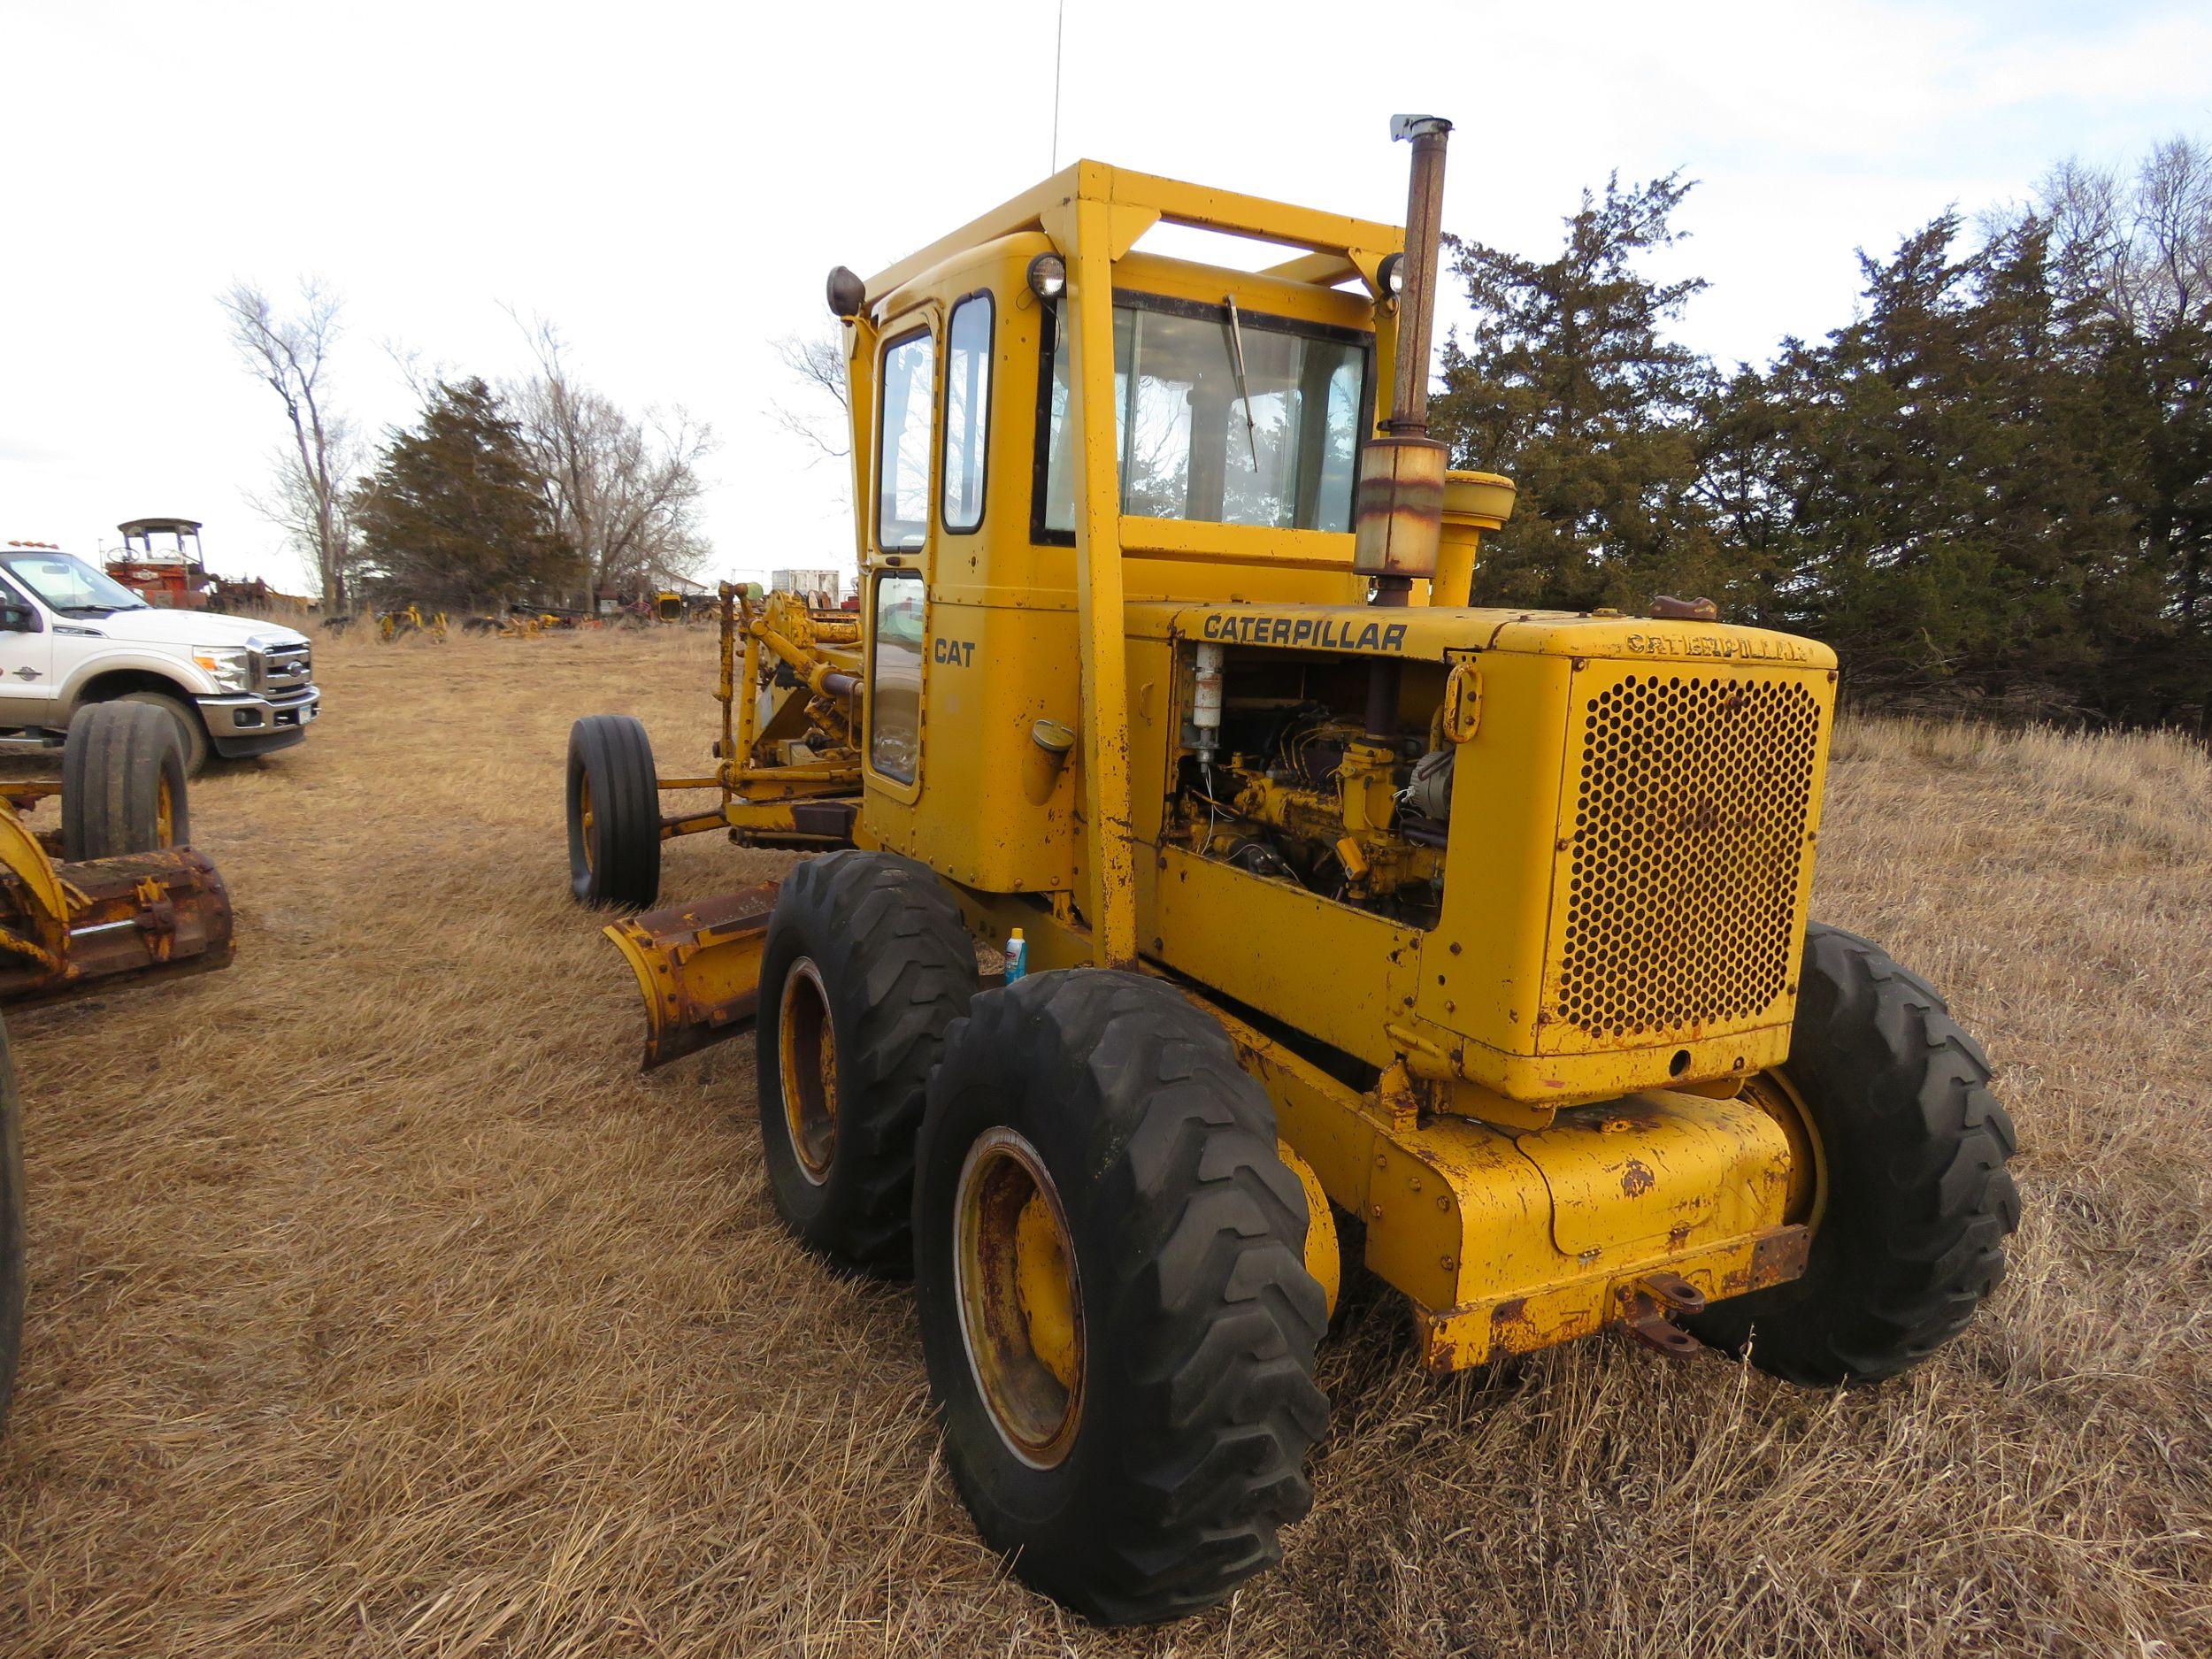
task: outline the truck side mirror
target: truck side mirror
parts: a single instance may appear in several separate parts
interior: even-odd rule
[[[35,612],[28,606],[12,599],[0,599],[0,632],[34,633],[41,631],[39,620]]]

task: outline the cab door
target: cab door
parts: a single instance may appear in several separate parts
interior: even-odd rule
[[[863,603],[869,613],[864,778],[879,800],[910,809],[919,797],[922,783],[928,570],[935,537],[937,328],[933,305],[886,325],[875,370],[877,421],[874,445],[874,478],[869,540],[872,550]],[[911,812],[887,814],[886,824],[900,819],[886,843],[903,846],[910,828]]]
[[[46,615],[5,577],[0,577],[0,727],[17,729],[50,724],[55,715],[55,688],[53,681],[53,635]]]

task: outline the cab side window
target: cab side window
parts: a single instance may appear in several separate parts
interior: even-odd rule
[[[870,762],[875,771],[901,783],[912,783],[918,777],[926,588],[919,572],[887,572],[877,575],[872,600],[872,672],[867,705]]]
[[[976,293],[960,301],[953,309],[948,330],[942,522],[949,532],[971,533],[980,526],[984,501],[992,365],[993,303],[988,293]]]
[[[930,465],[933,395],[933,353],[931,335],[923,328],[892,342],[885,351],[882,366],[878,459],[878,547],[886,551],[915,550],[924,547],[928,529]]]

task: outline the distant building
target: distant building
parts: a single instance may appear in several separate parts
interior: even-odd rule
[[[795,570],[777,570],[772,573],[771,585],[772,591],[797,594],[813,609],[832,610],[839,608],[844,597],[845,572],[834,569]]]

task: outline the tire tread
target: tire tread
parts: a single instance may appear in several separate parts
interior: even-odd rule
[[[1110,1368],[1123,1430],[1116,1490],[1086,1507],[1079,1548],[1028,1548],[988,1521],[988,1501],[956,1455],[955,1476],[991,1542],[1018,1554],[1015,1570],[1041,1589],[1103,1623],[1131,1624],[1174,1617],[1214,1605],[1281,1556],[1278,1529],[1306,1514],[1312,1502],[1302,1459],[1325,1426],[1327,1402],[1313,1379],[1314,1353],[1325,1325],[1325,1294],[1305,1270],[1306,1193],[1279,1156],[1272,1102],[1240,1067],[1221,1026],[1167,985],[1119,973],[1078,970],[1037,975],[978,998],[970,1019],[955,1024],[931,1087],[933,1107],[1010,1065],[1038,1071],[1072,1110],[1091,1111],[1093,1212],[1110,1218],[1119,1268],[1087,1319],[1106,1337],[1093,1363]]]

